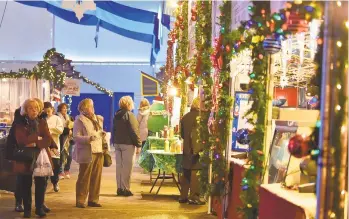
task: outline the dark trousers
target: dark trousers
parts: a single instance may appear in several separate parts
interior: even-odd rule
[[[189,199],[194,200],[198,200],[200,196],[199,187],[199,180],[197,174],[198,170],[183,169],[183,171],[180,183],[181,185],[181,191],[180,198],[184,200],[184,199],[188,199],[189,190],[190,188],[190,194]]]
[[[52,158],[53,167],[53,171],[54,175],[50,177],[51,181],[51,183],[55,185],[57,184],[59,180],[60,166],[60,159],[56,158]]]
[[[32,199],[31,186],[32,188],[32,175],[23,175],[21,176],[22,184],[22,190],[23,200],[24,210],[27,211],[31,211]],[[37,209],[41,209],[42,208],[44,203],[45,193],[47,185],[47,178],[45,177],[34,177],[35,187],[35,205]]]
[[[60,168],[60,173],[63,173],[65,171],[69,171],[70,169],[71,164],[72,160],[72,154],[73,144],[70,144],[68,151],[68,154],[64,149],[61,151]],[[66,159],[66,163],[65,161]]]
[[[23,185],[22,175],[17,175],[16,180],[16,187],[14,195],[15,195],[16,204],[22,204],[23,201],[22,192],[23,194],[22,189],[22,183]]]

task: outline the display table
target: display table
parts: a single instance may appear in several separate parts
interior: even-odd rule
[[[148,172],[150,172],[150,181],[152,181],[152,171],[158,168],[158,173],[156,178],[151,187],[150,192],[151,193],[159,179],[162,179],[159,187],[156,193],[157,196],[162,186],[165,179],[173,179],[174,182],[179,190],[180,192],[179,179],[179,174],[182,170],[181,165],[183,157],[181,153],[165,152],[164,147],[166,139],[162,138],[152,137],[148,137],[146,142],[142,149],[138,162],[140,167],[141,167]],[[174,138],[168,139],[170,145],[179,139],[176,137]],[[178,180],[176,180],[175,174],[177,174]]]
[[[156,154],[156,155],[149,153],[148,149],[149,150],[164,150],[165,140],[167,139],[163,138],[159,138],[152,136],[151,136],[147,138],[146,142],[143,147],[138,161],[140,167],[147,171],[151,173],[154,169],[160,169],[166,172],[178,173],[181,172],[181,161],[182,157],[181,155],[173,156],[164,156],[164,154]],[[168,139],[170,145],[174,142],[178,140],[178,136],[174,138]]]
[[[281,214],[283,219],[315,219],[316,209],[316,195],[312,193],[300,193],[295,190],[290,190],[282,188],[280,184],[264,184],[266,185],[261,185],[260,192],[259,219],[280,219]]]
[[[164,152],[166,151],[160,150],[148,150],[147,152],[152,155],[155,162],[155,164],[159,170],[158,174],[150,190],[150,194],[158,181],[158,179],[162,179],[160,185],[157,190],[156,195],[158,194],[162,186],[165,179],[173,179],[179,191],[180,191],[179,181],[179,173],[181,165],[182,159],[182,153]],[[178,175],[178,181],[176,180],[175,173],[177,173]],[[170,173],[170,175],[166,175],[166,173]],[[162,170],[162,175],[161,173]]]

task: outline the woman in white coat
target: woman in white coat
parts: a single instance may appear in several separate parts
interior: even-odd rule
[[[54,141],[58,148],[58,152],[61,151],[61,147],[59,139],[59,137],[63,132],[64,127],[62,119],[58,116],[53,114],[54,113],[54,109],[51,103],[49,102],[45,102],[44,105],[44,110],[47,114],[47,118],[46,119],[50,133],[52,137],[53,142]],[[59,182],[60,160],[60,156],[59,152],[58,154],[51,153],[52,160],[53,166],[53,170],[54,174],[51,178],[51,182],[53,185],[54,191],[57,192],[60,190],[58,182]]]

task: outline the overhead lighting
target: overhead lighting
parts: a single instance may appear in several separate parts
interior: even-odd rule
[[[172,86],[169,90],[169,95],[172,96],[176,96],[178,91],[177,92],[177,88],[173,87]]]

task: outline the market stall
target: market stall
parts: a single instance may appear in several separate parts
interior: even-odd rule
[[[160,178],[160,185],[156,193],[157,195],[165,179],[172,179],[180,191],[179,180],[179,173],[181,172],[182,154],[182,143],[178,135],[178,128],[175,136],[174,120],[170,121],[171,120],[169,111],[165,108],[164,102],[155,100],[150,108],[150,115],[148,121],[148,128],[150,135],[147,139],[142,149],[140,157],[138,161],[139,165],[146,171],[150,173],[150,181],[152,185],[150,192],[151,193]],[[157,171],[157,176],[153,179],[153,171]]]

